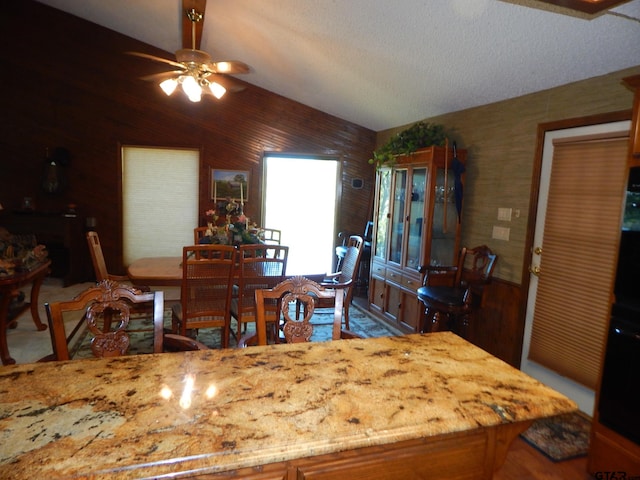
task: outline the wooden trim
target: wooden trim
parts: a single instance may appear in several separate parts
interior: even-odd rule
[[[630,0],[540,0],[546,3],[557,6],[590,14],[596,14],[616,7],[629,1]]]

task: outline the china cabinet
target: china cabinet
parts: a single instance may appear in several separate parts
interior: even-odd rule
[[[466,151],[458,150],[455,154],[452,148],[433,146],[397,158],[393,166],[379,168],[376,181],[376,194],[369,291],[370,309],[406,331],[417,331],[424,306],[417,298],[416,291],[422,283],[418,268],[423,264],[440,265],[455,265],[460,247],[461,222],[456,202],[456,192],[460,195],[464,177],[463,168],[466,161]]]

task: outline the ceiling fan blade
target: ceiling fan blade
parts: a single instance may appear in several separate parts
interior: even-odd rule
[[[184,65],[173,60],[167,59],[144,53],[140,52],[129,51],[124,53],[140,57],[159,62],[164,63],[180,68],[184,68]]]
[[[170,71],[147,75],[139,78],[142,80],[154,82],[161,82],[168,79],[176,77],[185,73],[185,70],[177,70],[175,71]]]
[[[182,46],[186,49],[200,49],[204,21],[204,17],[206,6],[206,0],[182,0]],[[201,15],[201,20],[197,21],[192,21],[187,13],[192,10]]]
[[[206,65],[209,70],[214,73],[225,74],[245,74],[250,72],[250,67],[246,64],[240,61],[219,61],[217,62],[211,62]]]
[[[246,86],[243,85],[224,75],[216,74],[212,74],[206,78],[210,82],[215,82],[221,85],[229,92],[236,93],[245,90]]]

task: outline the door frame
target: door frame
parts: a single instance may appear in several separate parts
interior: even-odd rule
[[[631,120],[632,110],[625,110],[610,113],[574,118],[539,124],[537,130],[537,139],[535,155],[532,173],[532,183],[530,195],[527,228],[521,277],[521,300],[519,317],[520,359],[524,349],[527,308],[529,300],[530,278],[529,268],[531,264],[531,258],[534,245],[541,181],[545,136],[549,132],[567,129]],[[590,415],[592,400],[588,394],[584,401],[576,400],[581,405],[581,409]],[[520,368],[524,367],[520,361]]]

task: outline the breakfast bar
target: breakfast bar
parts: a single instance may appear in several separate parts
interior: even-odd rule
[[[344,478],[490,478],[502,463],[512,440],[536,419],[576,411],[576,403],[450,332],[428,334],[175,353],[157,354],[8,366],[0,369],[0,479],[52,478],[174,478],[315,479]]]

